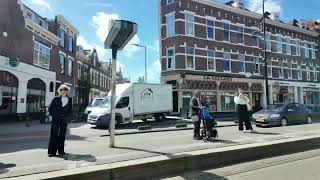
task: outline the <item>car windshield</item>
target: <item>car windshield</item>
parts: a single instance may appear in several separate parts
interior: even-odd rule
[[[99,107],[103,107],[106,108],[111,107],[111,97],[108,97],[104,99],[99,105]]]
[[[275,104],[277,105],[269,106],[267,109],[270,111],[277,111],[277,112],[282,110],[287,106],[283,104]]]

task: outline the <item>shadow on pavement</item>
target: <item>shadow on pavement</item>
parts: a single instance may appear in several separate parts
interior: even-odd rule
[[[213,173],[208,172],[204,172],[196,171],[194,172],[187,172],[171,176],[167,176],[163,178],[153,178],[150,180],[161,180],[159,179],[168,180],[172,179],[187,180],[229,180],[226,178]]]
[[[76,154],[68,153],[68,156],[64,158],[61,158],[69,161],[80,161],[93,162],[97,161],[96,157],[92,155]]]
[[[5,164],[0,162],[0,174],[1,174],[5,173],[9,171],[9,168],[16,167],[16,164]]]
[[[276,133],[266,132],[245,132],[243,133],[250,134],[255,134],[268,135],[282,135],[280,133]]]

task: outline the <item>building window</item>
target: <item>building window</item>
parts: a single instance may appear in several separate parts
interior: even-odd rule
[[[304,45],[305,54],[305,58],[309,58],[310,57],[308,45],[306,42]]]
[[[210,39],[215,39],[215,34],[214,21],[211,20],[207,20],[207,38]]]
[[[73,67],[72,69],[73,65],[73,61],[69,56],[68,61],[68,76],[72,76],[72,71]]]
[[[214,71],[215,69],[215,61],[214,56],[215,58],[215,52],[210,50],[208,50],[207,55],[208,65],[207,63],[208,69],[209,70]]]
[[[234,93],[222,92],[221,95],[221,110],[224,111],[234,111],[236,107],[235,103],[234,102]]]
[[[297,68],[297,72],[298,80],[302,80],[302,76],[301,65],[298,65]]]
[[[223,22],[224,28],[224,41],[228,41],[229,43],[230,39],[230,24],[225,22],[224,24]]]
[[[49,70],[50,60],[51,49],[44,45],[36,41],[34,41],[33,56],[33,63],[34,65],[42,67]]]
[[[276,38],[276,46],[277,52],[282,52],[282,38],[280,34],[278,34]]]
[[[175,52],[174,48],[170,48],[168,49],[167,50],[167,69],[171,69],[175,68]]]
[[[293,64],[289,63],[289,68],[287,72],[288,74],[287,73],[288,79],[292,79],[292,65]]]
[[[231,72],[231,70],[230,63],[231,65],[230,61],[231,57],[230,53],[225,52],[223,55],[224,55],[224,72]]]
[[[281,62],[279,62],[278,71],[279,69],[278,73],[279,71],[279,78],[283,78],[284,77],[283,68],[283,63]]]
[[[185,16],[186,24],[185,26],[186,32],[185,32],[187,36],[194,36],[194,15],[190,14],[186,14]]]
[[[64,74],[65,70],[65,55],[64,54],[60,54],[59,56],[60,60],[60,70],[59,70],[61,74]]]
[[[296,56],[297,54],[297,50],[296,41],[294,40],[292,40],[290,41],[291,45],[291,55]]]
[[[239,26],[238,29],[238,34],[237,35],[238,39],[238,43],[240,44],[244,44],[244,27],[243,26]]]
[[[239,73],[245,73],[245,55],[241,54],[238,55],[239,61]]]
[[[194,48],[188,47],[186,48],[187,60],[186,58],[187,69],[194,69],[195,61],[194,57],[195,58],[194,54],[195,52]]]
[[[297,56],[301,56],[301,52],[300,41],[297,40],[296,42],[296,46],[297,50],[296,48],[297,52]]]
[[[311,78],[311,74],[310,67],[308,65],[306,68],[307,78],[307,80],[310,80]]]
[[[167,0],[167,5],[174,3],[174,0]]]
[[[252,46],[259,46],[259,45],[258,30],[253,30],[252,35]]]
[[[268,77],[272,77],[272,68],[269,64],[268,69]]]
[[[31,12],[27,11],[27,15],[26,13],[27,18],[31,19],[32,21],[33,17],[33,14]]]
[[[73,52],[73,36],[69,35],[69,46],[68,49],[69,47],[69,52]]]
[[[286,37],[286,54],[291,55],[291,48],[290,41],[290,37]]]
[[[66,33],[64,29],[60,28],[60,45],[63,47],[65,47],[65,37]]]
[[[317,81],[317,68],[315,67],[313,68],[314,72],[313,74],[314,76],[314,81]]]
[[[316,55],[315,50],[316,52],[315,47],[315,45],[313,44],[311,44],[311,50],[312,54],[311,52],[312,58],[312,59],[316,59]]]
[[[260,73],[260,69],[259,58],[258,57],[254,57],[253,59],[254,65],[254,74],[259,75]]]
[[[173,13],[169,14],[166,17],[166,37],[171,37],[175,35],[175,14]]]
[[[265,34],[266,39],[265,44],[266,42],[265,47],[266,45],[266,51],[271,51],[271,47],[270,34],[268,33]]]

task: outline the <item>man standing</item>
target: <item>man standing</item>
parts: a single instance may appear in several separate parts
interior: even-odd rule
[[[189,113],[193,122],[194,122],[194,131],[193,138],[196,140],[201,140],[200,132],[200,128],[201,120],[199,117],[199,112],[201,107],[201,103],[199,99],[200,98],[200,94],[197,92],[195,92],[193,96],[190,100],[190,106]]]

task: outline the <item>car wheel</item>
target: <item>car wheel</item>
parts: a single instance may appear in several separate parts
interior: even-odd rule
[[[309,116],[308,115],[306,123],[308,124],[312,124],[312,118],[313,117]]]
[[[283,126],[287,126],[288,124],[287,120],[283,118],[284,119],[281,119],[280,125]]]

